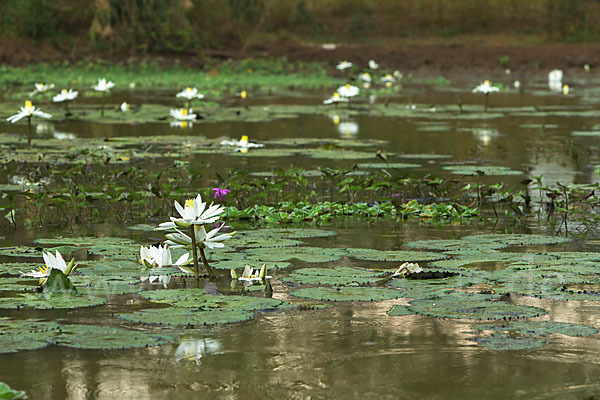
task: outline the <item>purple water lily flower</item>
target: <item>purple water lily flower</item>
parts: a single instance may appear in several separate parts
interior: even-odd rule
[[[229,193],[230,193],[230,190],[226,189],[218,188],[214,188],[211,190],[215,191],[214,199],[220,198],[218,199],[221,201],[223,201],[223,197]]]

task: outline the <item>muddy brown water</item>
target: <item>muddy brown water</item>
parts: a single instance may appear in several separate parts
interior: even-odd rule
[[[600,395],[600,335],[578,338],[552,334],[545,346],[533,350],[491,351],[475,344],[469,322],[417,316],[390,317],[385,313],[394,304],[406,304],[404,299],[391,301],[360,303],[335,303],[330,309],[260,312],[255,320],[210,328],[189,330],[175,344],[132,350],[76,350],[58,347],[0,355],[0,380],[27,392],[32,399],[342,399],[419,399],[594,398]],[[401,153],[431,153],[451,155],[450,160],[407,160],[424,165],[414,173],[448,174],[440,168],[448,162],[475,162],[480,165],[501,165],[526,172],[519,177],[493,177],[513,184],[527,176],[544,175],[547,182],[591,183],[599,180],[593,169],[598,160],[598,138],[571,137],[571,131],[591,129],[598,120],[574,114],[570,116],[526,117],[440,121],[360,116],[351,119],[359,126],[355,138],[388,140],[384,150]],[[397,249],[405,241],[438,238],[453,238],[475,233],[501,232],[506,227],[473,223],[441,225],[413,221],[396,223],[350,220],[331,224],[338,236],[306,240],[309,244],[336,247],[370,247],[385,250]],[[212,137],[248,135],[257,142],[274,137],[347,137],[325,114],[257,123],[225,122],[196,124],[184,134]],[[78,323],[121,325],[111,314],[129,308],[125,297],[88,310],[36,312],[0,311],[0,316],[49,318]],[[107,125],[73,121],[56,123],[56,129],[82,136],[156,135],[182,133],[164,123]],[[517,298],[514,302],[542,307],[549,312],[542,319],[585,324],[600,328],[600,304]],[[292,158],[261,159],[214,156],[210,168],[247,167],[257,172],[293,164],[309,168],[325,165],[350,167],[353,161]],[[492,106],[549,106],[575,110],[583,101],[577,96],[510,94],[500,94],[492,100]],[[454,93],[428,88],[420,90],[412,101],[427,104],[452,104]],[[92,226],[75,228],[73,234],[90,234],[95,230],[145,240],[153,234],[133,234],[122,227]],[[4,244],[30,244],[36,234],[25,231],[9,231],[4,224],[0,233]],[[525,233],[544,233],[544,226],[531,219],[516,230]],[[275,279],[275,297],[286,298],[290,288]],[[466,101],[476,103],[482,98],[467,93],[471,86],[463,87]],[[444,130],[426,130],[422,122],[444,125]],[[19,132],[24,127],[2,124],[3,132]],[[549,124],[551,129],[523,128],[523,124]],[[38,236],[59,235],[60,231],[37,232]],[[310,95],[308,102],[322,100],[320,93]],[[307,264],[296,263],[290,270]],[[268,98],[255,100],[267,104]],[[294,102],[288,97],[280,102]]]

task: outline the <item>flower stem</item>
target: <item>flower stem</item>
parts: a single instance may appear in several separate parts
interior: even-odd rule
[[[28,146],[31,146],[31,116],[28,116]]]
[[[190,227],[191,231],[192,249],[193,253],[194,269],[194,276],[195,280],[199,280],[199,271],[198,260],[197,247],[195,233],[195,226],[192,224]]]
[[[484,112],[487,112],[488,110],[489,93],[485,93],[485,97]]]
[[[105,97],[105,93],[103,92],[102,98],[101,113],[101,118],[105,117],[104,116]]]
[[[214,276],[214,272],[208,263],[203,248],[200,248],[200,252],[204,266],[210,276]]]

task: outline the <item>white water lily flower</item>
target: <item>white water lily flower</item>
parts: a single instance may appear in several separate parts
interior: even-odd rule
[[[111,81],[107,81],[105,78],[101,78],[95,86],[93,86],[94,90],[102,92],[106,92],[108,91],[116,85]]]
[[[370,74],[371,73],[366,72],[359,75],[359,79],[363,81],[368,83],[372,82],[372,78]]]
[[[336,65],[336,69],[340,70],[344,70],[352,67],[354,65],[350,62],[346,61],[341,61]]]
[[[78,91],[74,91],[71,89],[62,89],[61,92],[53,97],[53,102],[58,102],[69,101],[75,99],[78,95]]]
[[[174,266],[178,267],[186,264],[190,262],[189,255],[187,252],[180,257],[175,263],[173,263],[171,253],[167,244],[163,246],[153,246],[147,247],[141,246],[140,251],[139,262],[148,268],[158,268]]]
[[[192,113],[191,109],[189,110],[185,108],[180,108],[182,109],[171,109],[170,112],[171,117],[172,117],[180,121],[188,121],[195,120],[196,118],[196,114]]]
[[[170,123],[170,127],[179,128],[192,128],[193,126],[193,122],[191,121],[171,121]]]
[[[406,262],[399,266],[399,267],[396,271],[392,276],[393,277],[399,276],[406,277],[413,274],[422,272],[424,270],[416,263],[410,263]]]
[[[549,72],[548,77],[548,81],[551,82],[555,81],[558,82],[562,82],[563,78],[563,71],[561,70],[556,69]]]
[[[229,239],[237,232],[225,233],[218,235],[219,231],[226,225],[222,224],[221,226],[212,230],[207,233],[204,226],[195,226],[194,230],[196,242],[200,247],[212,249],[225,247],[225,245],[221,242]],[[165,235],[168,239],[165,243],[173,248],[186,247],[190,247],[192,244],[192,240],[190,236],[176,229],[176,232]]]
[[[248,265],[245,266],[242,276],[237,277],[238,280],[242,281],[246,284],[251,285],[256,282],[260,282],[267,279],[272,279],[272,276],[266,275],[267,271],[266,264],[263,264],[260,270],[252,268]],[[236,275],[235,270],[231,270],[231,275],[234,280]]]
[[[489,80],[485,80],[485,81],[476,87],[471,91],[474,93],[481,93],[488,94],[492,92],[498,92],[500,88],[492,86],[490,81]]]
[[[357,135],[359,130],[359,127],[357,123],[352,121],[348,121],[340,123],[337,126],[338,131],[341,138],[346,138],[353,137]]]
[[[7,118],[6,120],[12,123],[15,123],[24,118],[29,117],[35,116],[45,118],[51,118],[52,115],[44,112],[32,105],[31,101],[27,100],[24,107],[21,107],[19,113],[18,113]]]
[[[175,227],[188,227],[193,224],[196,225],[201,225],[216,222],[220,217],[218,216],[226,210],[220,205],[211,204],[207,209],[207,203],[202,201],[200,193],[196,198],[186,200],[185,207],[182,206],[175,200],[174,205],[177,211],[180,215],[180,218],[170,217],[171,221],[169,222],[161,223],[156,230],[166,230],[175,229]]]
[[[72,133],[60,132],[53,132],[53,136],[55,139],[62,140],[72,140],[76,139],[76,135]]]
[[[353,97],[358,95],[360,91],[358,87],[348,84],[345,85],[340,87],[337,90],[340,96],[347,98]]]
[[[368,64],[370,69],[377,69],[379,68],[379,64],[378,64],[373,60],[371,59]]]
[[[126,102],[122,102],[120,106],[121,107],[119,107],[122,112],[126,112],[129,111],[130,107],[128,103]]]
[[[38,278],[40,285],[45,283],[50,275],[52,269],[56,269],[61,271],[67,276],[76,269],[78,265],[75,263],[75,259],[73,258],[68,265],[59,251],[56,251],[56,256],[49,252],[44,252],[42,254],[45,264],[44,266],[39,267],[37,271],[33,270],[28,273],[21,273],[21,277],[29,277]]]
[[[398,80],[401,80],[403,77],[403,73],[398,70],[396,70],[393,72],[393,76]]]
[[[188,100],[196,99],[200,99],[204,98],[204,95],[198,92],[198,89],[194,87],[187,87],[180,92],[176,94],[177,99],[178,98],[184,98]]]
[[[515,89],[519,89],[521,86],[521,85],[520,81],[516,80],[517,81],[514,81],[513,85]]]
[[[54,88],[55,86],[54,84],[36,83],[34,85],[34,89],[30,94],[30,95],[34,95],[38,93],[44,93]]]
[[[390,74],[386,74],[385,76],[381,77],[381,81],[384,83],[393,83],[397,80]]]
[[[244,151],[245,149],[247,153],[247,149],[252,148],[260,148],[265,146],[263,144],[253,143],[249,142],[249,139],[247,135],[243,135],[239,141],[223,140],[221,143],[222,146],[233,146],[238,147],[239,151],[245,152]]]
[[[332,96],[328,99],[323,101],[323,104],[327,104],[325,105],[332,104],[342,102],[348,102],[348,98],[340,96],[341,95],[337,92],[334,92]]]

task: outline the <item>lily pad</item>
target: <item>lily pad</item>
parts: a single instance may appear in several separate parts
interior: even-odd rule
[[[423,299],[411,300],[409,309],[422,315],[443,318],[468,319],[491,320],[500,320],[536,317],[547,313],[543,309],[535,307],[511,304],[505,301],[501,301],[498,296],[475,294],[471,294],[459,292],[446,293],[446,294],[428,299]]]
[[[146,291],[139,295],[153,302],[164,304],[168,304],[175,307],[186,307],[208,309],[235,309],[247,311],[261,310],[275,308],[283,305],[283,301],[278,299],[249,296],[228,296],[208,294],[195,289],[168,289],[168,290]]]
[[[434,154],[424,153],[422,154],[399,154],[396,156],[400,158],[417,159],[422,159],[426,160],[441,159],[452,158],[452,156],[451,155],[439,154]]]
[[[394,251],[388,251],[372,249],[356,248],[348,248],[346,250],[348,255],[353,258],[362,260],[377,261],[412,262],[438,260],[447,258],[445,254],[430,252],[406,251],[402,250]]]
[[[565,243],[570,241],[570,239],[565,237],[544,235],[526,234],[482,234],[476,235],[464,236],[461,240],[493,243],[503,247],[518,246],[547,245]]]
[[[291,295],[298,297],[322,301],[375,301],[395,299],[402,296],[402,291],[395,289],[372,287],[318,287],[314,288],[303,288],[290,292]]]
[[[106,303],[106,297],[101,297],[93,295],[61,293],[55,293],[50,295],[43,293],[20,293],[11,297],[0,297],[0,309],[16,309],[29,308],[45,310],[48,309],[67,309],[89,307],[100,305]]]
[[[401,169],[418,168],[422,166],[419,164],[399,163],[361,163],[357,164],[357,168],[368,169]]]
[[[33,350],[43,348],[49,345],[50,340],[59,330],[59,324],[52,322],[45,322],[33,319],[21,320],[4,319],[0,317],[0,354],[5,353],[12,353],[24,350]]]
[[[490,336],[483,338],[479,338],[473,339],[479,344],[490,350],[498,351],[507,350],[525,350],[537,348],[543,346],[548,342],[545,338],[522,337],[523,336],[512,337],[502,333],[495,333]]]
[[[573,337],[590,336],[598,333],[597,329],[591,326],[576,324],[559,322],[543,321],[512,321],[507,324],[479,324],[473,325],[473,329],[478,330],[490,330],[508,332],[531,337],[546,336],[552,334],[560,334]]]
[[[84,349],[119,349],[154,346],[168,343],[174,341],[175,337],[167,335],[141,331],[129,330],[107,326],[85,325],[62,325],[60,332],[53,340],[55,344],[63,346]]]
[[[454,174],[465,175],[475,175],[480,171],[487,175],[520,175],[524,173],[520,171],[511,170],[510,168],[501,166],[485,166],[463,165],[452,165],[443,167],[444,170],[447,170]]]
[[[254,318],[254,312],[241,309],[223,309],[219,308],[213,309],[174,308],[161,308],[157,309],[148,309],[128,314],[119,314],[118,317],[127,321],[153,325],[159,325],[183,327],[198,327],[208,325],[231,323],[245,321]]]
[[[400,316],[413,315],[416,313],[412,311],[406,306],[402,305],[394,305],[391,309],[386,312],[390,316]]]
[[[280,248],[252,249],[244,250],[245,253],[252,258],[259,261],[269,261],[274,262],[283,261],[287,261],[295,259],[307,262],[329,262],[336,261],[342,258],[342,256],[347,255],[347,252],[342,249],[332,248],[304,247],[294,247],[290,248]]]
[[[305,268],[299,269],[286,277],[281,279],[286,282],[295,282],[301,284],[323,285],[344,286],[355,286],[374,283],[384,278],[388,274],[371,270],[347,267],[336,267],[332,268]]]
[[[22,246],[18,246],[6,247],[0,248],[0,256],[19,257],[42,257],[42,252],[45,251],[53,252],[58,251],[64,255],[71,252],[80,249],[75,246],[64,245],[60,246],[51,248],[47,248]]]

